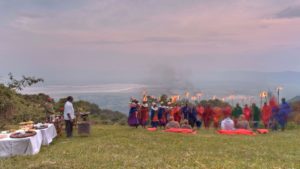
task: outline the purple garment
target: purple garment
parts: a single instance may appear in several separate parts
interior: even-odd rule
[[[131,106],[129,113],[128,121],[128,125],[131,126],[137,126],[139,125],[139,121],[137,115],[137,107],[135,106]]]
[[[286,121],[287,123],[288,116],[291,111],[291,108],[288,103],[282,103],[279,108],[279,111],[277,115],[277,118],[276,118],[279,124],[281,125],[285,125]]]

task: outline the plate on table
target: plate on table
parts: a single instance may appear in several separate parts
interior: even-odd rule
[[[25,132],[17,132],[10,135],[10,138],[24,138],[31,137],[36,135],[36,132],[34,131],[27,131]]]

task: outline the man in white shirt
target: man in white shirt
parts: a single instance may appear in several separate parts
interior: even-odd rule
[[[73,133],[73,122],[75,118],[75,114],[74,109],[72,102],[73,102],[73,98],[74,97],[71,96],[67,97],[67,100],[64,106],[64,113],[65,127],[66,133],[68,138],[72,137]]]
[[[225,114],[225,118],[226,119],[222,120],[221,125],[221,129],[224,130],[235,130],[234,125],[234,121],[231,119],[229,114]]]

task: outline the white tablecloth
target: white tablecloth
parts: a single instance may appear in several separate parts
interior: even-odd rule
[[[0,141],[0,157],[8,157],[18,155],[33,155],[39,153],[42,143],[43,139],[42,134],[42,132],[38,130],[35,132],[38,133],[34,136],[26,138],[20,138],[16,139],[14,138],[10,138],[8,134],[8,138],[2,139]]]
[[[49,145],[57,135],[56,129],[54,125],[52,124],[48,124],[48,128],[40,130],[41,131],[43,140],[42,141],[42,145]]]

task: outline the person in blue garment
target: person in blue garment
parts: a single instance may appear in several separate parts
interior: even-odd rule
[[[157,103],[153,103],[153,106],[152,104],[150,112],[151,126],[153,128],[157,128],[158,126],[159,121],[158,118],[158,108],[156,104]]]
[[[161,127],[165,127],[166,123],[167,123],[166,114],[167,109],[166,108],[163,104],[162,106],[162,102],[158,109],[158,113],[159,125]]]
[[[197,111],[196,106],[193,106],[191,110],[192,111],[187,112],[189,113],[188,116],[188,121],[192,128],[194,128],[195,124],[197,120]]]
[[[139,124],[138,115],[138,111],[139,107],[138,100],[134,99],[131,99],[131,102],[129,106],[130,108],[128,119],[128,125],[130,126],[135,127],[137,128]]]
[[[291,110],[291,108],[289,104],[287,103],[285,98],[282,98],[282,103],[279,107],[279,109],[276,119],[281,128],[282,131],[284,131],[286,127],[288,116],[290,114]]]
[[[184,117],[182,118],[188,120],[188,117],[190,113],[189,112],[191,111],[187,102],[184,107],[183,105],[182,109],[181,107],[181,111],[183,115],[182,117]]]

